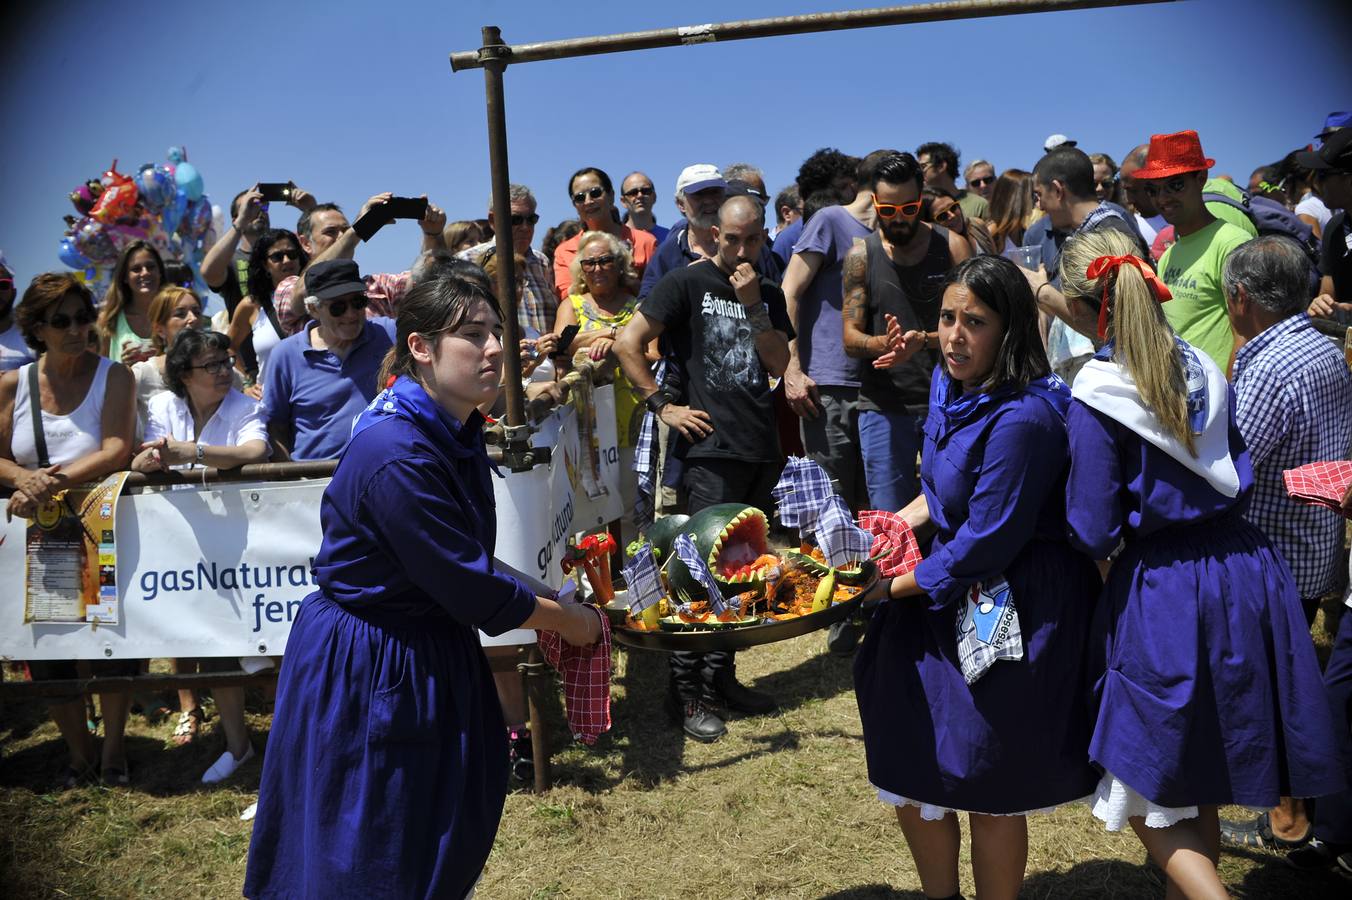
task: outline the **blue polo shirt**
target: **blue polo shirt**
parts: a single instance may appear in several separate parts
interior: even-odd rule
[[[309,336],[318,323],[312,319],[303,331],[282,340],[271,353],[265,372],[263,406],[269,421],[290,421],[294,434],[292,457],[297,460],[337,459],[349,440],[353,419],[368,405],[377,392],[376,379],[381,363],[395,339],[395,321],[385,316],[366,319],[362,332],[343,359],[329,350],[313,349]]]

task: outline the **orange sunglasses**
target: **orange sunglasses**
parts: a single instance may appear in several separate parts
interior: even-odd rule
[[[899,213],[905,218],[913,218],[919,214],[922,206],[922,199],[899,205],[895,204],[883,204],[878,202],[875,195],[873,206],[879,217],[884,220],[890,220],[896,217]]]

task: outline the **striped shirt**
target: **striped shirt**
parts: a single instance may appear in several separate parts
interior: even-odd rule
[[[1274,324],[1237,350],[1234,365],[1235,420],[1249,451],[1255,482],[1253,497],[1245,517],[1268,536],[1290,566],[1302,599],[1319,598],[1333,589],[1343,537],[1343,520],[1332,509],[1296,502],[1286,492],[1282,471],[1317,461],[1346,459],[1352,440],[1352,376],[1341,352],[1314,328],[1306,314],[1301,313]]]

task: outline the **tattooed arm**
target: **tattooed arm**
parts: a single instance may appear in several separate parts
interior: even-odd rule
[[[847,355],[855,358],[874,359],[887,350],[886,335],[873,335],[869,333],[867,278],[867,251],[862,241],[856,241],[843,262],[842,280],[843,294],[842,309],[844,349]]]

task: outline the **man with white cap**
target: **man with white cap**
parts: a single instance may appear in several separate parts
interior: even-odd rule
[[[1044,152],[1049,152],[1058,147],[1077,147],[1077,141],[1069,138],[1064,134],[1056,133],[1049,136],[1044,142]]]
[[[717,222],[718,211],[727,195],[728,184],[718,167],[711,164],[694,164],[684,168],[677,179],[675,203],[685,220],[673,226],[644,271],[638,299],[644,299],[665,272],[717,255],[717,242],[712,231]],[[757,273],[778,283],[782,270],[768,247],[763,247],[755,266]]]

